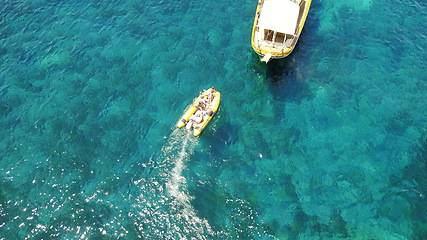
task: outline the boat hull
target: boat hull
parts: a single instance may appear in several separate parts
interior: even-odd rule
[[[279,43],[276,43],[270,39],[267,40],[265,37],[265,31],[268,29],[263,29],[259,27],[259,23],[260,17],[262,13],[264,2],[270,0],[259,0],[257,7],[252,30],[251,43],[253,50],[261,57],[267,56],[268,59],[279,59],[287,57],[294,49],[296,45],[301,33],[305,23],[311,4],[311,0],[299,0],[297,4],[299,8],[298,17],[296,21],[295,33],[289,34],[275,33],[275,36],[281,36],[277,39],[282,39],[283,37],[283,42]]]

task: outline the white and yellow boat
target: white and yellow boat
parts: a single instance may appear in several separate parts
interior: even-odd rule
[[[311,4],[311,0],[258,0],[258,4],[254,21],[252,32],[251,45],[255,52],[262,57],[261,60],[267,62],[271,59],[277,59],[286,57],[292,52],[299,38],[306,20],[309,10]]]
[[[209,89],[200,93],[200,94],[187,108],[184,113],[179,120],[177,124],[178,129],[185,126],[189,129],[193,128],[193,135],[196,136],[200,135],[201,133],[213,117],[217,111],[219,107],[220,101],[220,92],[216,91],[214,87]]]

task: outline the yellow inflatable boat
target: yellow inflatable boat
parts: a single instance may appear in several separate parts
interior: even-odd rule
[[[179,128],[186,126],[186,128],[190,130],[193,129],[193,135],[196,136],[200,135],[201,133],[210,121],[219,108],[220,100],[220,92],[216,91],[214,87],[211,88],[200,93],[198,97],[188,106],[184,113],[178,121],[177,126]]]

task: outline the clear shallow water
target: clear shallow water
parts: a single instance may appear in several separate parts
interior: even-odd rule
[[[0,12],[0,109],[2,113],[0,147],[0,238],[5,239],[73,239],[77,238],[132,239],[191,239],[421,239],[427,235],[426,114],[427,110],[426,43],[426,4],[420,1],[344,1],[336,2],[314,1],[302,36],[295,51],[288,58],[263,65],[250,47],[250,34],[256,1],[186,1],[164,2],[118,1],[111,3],[92,1],[3,1]],[[215,85],[223,97],[220,110],[203,134],[196,139],[173,127],[182,112],[199,91]]]

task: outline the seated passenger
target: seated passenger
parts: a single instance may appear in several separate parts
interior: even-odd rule
[[[206,105],[204,101],[200,101],[197,106],[198,109],[203,111],[204,110],[206,109]]]
[[[212,109],[210,109],[206,111],[205,114],[207,116],[212,116],[213,114],[213,113]]]
[[[191,116],[186,126],[187,129],[191,129],[192,126],[196,124],[200,124],[203,120],[204,111],[198,110],[196,113]]]
[[[201,123],[203,119],[203,111],[198,111],[190,118],[192,118],[194,123],[197,124]]]
[[[208,106],[209,106],[211,101],[210,101],[208,96],[204,96],[202,99],[202,101],[206,109]]]

